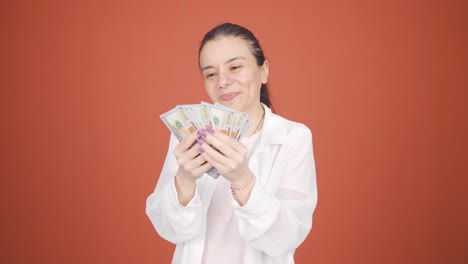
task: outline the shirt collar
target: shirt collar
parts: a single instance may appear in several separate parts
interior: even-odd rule
[[[262,103],[265,111],[265,117],[262,132],[262,136],[260,140],[260,145],[286,144],[288,141],[288,137],[287,132],[281,117],[273,113],[267,106]]]

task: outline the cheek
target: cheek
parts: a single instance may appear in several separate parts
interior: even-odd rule
[[[236,79],[245,86],[251,87],[255,87],[259,85],[261,85],[261,79],[259,78],[260,76],[254,72],[245,72],[241,74],[238,74],[240,75]]]
[[[205,91],[208,95],[208,96],[212,98],[216,96],[214,94],[216,90],[215,87],[215,86],[213,82],[205,82],[204,85]]]
[[[212,81],[205,81],[204,84],[205,89],[207,92],[212,91],[214,86]]]

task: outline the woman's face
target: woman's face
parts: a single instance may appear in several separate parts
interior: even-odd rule
[[[266,60],[262,66],[258,66],[254,56],[250,50],[248,44],[244,39],[237,37],[221,37],[207,42],[200,52],[200,66],[204,80],[205,88],[212,101],[240,111],[251,112],[255,110],[260,101],[260,91],[262,83],[266,83],[268,75],[268,63]]]

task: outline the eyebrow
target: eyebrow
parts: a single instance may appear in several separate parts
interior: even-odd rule
[[[245,61],[245,58],[243,57],[237,56],[239,57],[234,57],[226,61],[224,64],[227,64],[231,62],[239,59],[244,59]],[[215,67],[213,66],[210,65],[206,66],[202,68],[201,69],[202,72],[206,70],[206,69],[213,68]]]

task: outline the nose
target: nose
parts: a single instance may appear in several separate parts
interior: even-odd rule
[[[220,72],[218,78],[218,87],[220,88],[224,88],[231,84],[232,82],[232,80],[228,73],[224,72]]]

